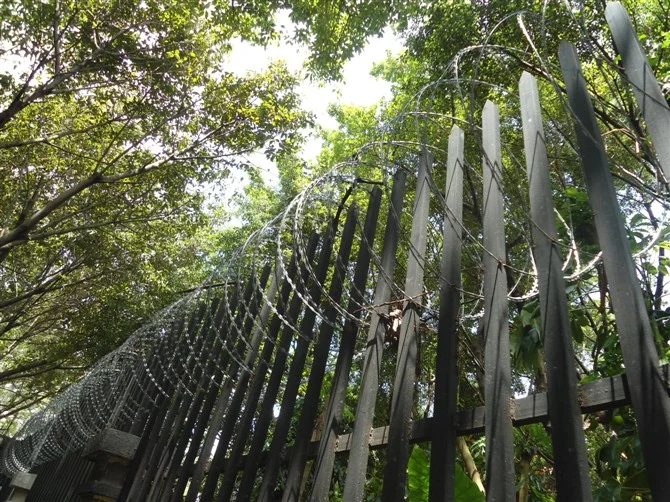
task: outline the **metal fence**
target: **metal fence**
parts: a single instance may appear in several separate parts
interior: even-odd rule
[[[574,47],[564,42],[559,55],[573,123],[625,365],[626,374],[578,385],[566,288],[562,238],[557,230],[541,103],[535,78],[526,72],[520,77],[519,94],[530,206],[529,249],[532,253],[524,298],[537,297],[540,306],[548,386],[546,391],[515,398],[509,340],[510,292],[504,216],[506,212],[499,108],[492,101],[484,105],[481,124],[481,237],[469,229],[463,214],[463,186],[469,176],[465,132],[455,124],[449,136],[446,161],[437,165],[428,145],[407,155],[418,167],[395,169],[379,180],[346,180],[334,175],[315,181],[280,217],[252,237],[218,288],[205,288],[170,310],[99,364],[96,370],[2,449],[4,474],[34,467],[38,480],[28,500],[75,500],[75,489],[91,471],[91,462],[70,459],[96,434],[108,426],[141,437],[118,500],[329,500],[337,477],[342,500],[363,500],[373,450],[384,449],[382,501],[405,500],[411,444],[430,441],[430,500],[454,500],[457,436],[484,432],[486,439],[486,491],[488,500],[516,500],[513,427],[550,421],[556,485],[559,500],[592,500],[582,414],[630,404],[635,414],[653,500],[665,500],[670,490],[670,408],[668,368],[660,363],[599,126]],[[663,177],[670,180],[670,112],[621,6],[613,2],[606,11],[612,32],[658,154]],[[470,315],[483,348],[483,367],[480,371],[484,406],[459,409],[458,368],[464,369],[460,324],[466,315],[467,288],[462,284],[464,243],[476,239],[484,275],[480,293],[472,294],[484,315]],[[435,357],[431,393],[422,372],[421,357]],[[380,411],[379,392],[391,395],[388,408]],[[433,351],[426,350],[428,328],[433,329]]]

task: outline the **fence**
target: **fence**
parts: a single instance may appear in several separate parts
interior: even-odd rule
[[[629,405],[633,406],[653,500],[663,500],[670,491],[670,377],[667,365],[661,366],[598,123],[574,47],[564,42],[559,55],[567,95],[625,365],[625,374],[578,385],[560,234],[556,221],[542,112],[536,78],[524,72],[519,87],[524,148],[529,190],[533,273],[520,273],[527,287],[524,298],[539,298],[548,389],[515,398],[510,353],[510,251],[503,218],[506,213],[499,108],[489,100],[483,108],[481,131],[482,176],[481,219],[482,292],[472,298],[483,308],[483,317],[473,316],[485,360],[474,383],[481,382],[485,405],[459,409],[459,371],[468,334],[458,327],[466,314],[462,263],[464,234],[479,240],[463,216],[463,187],[468,181],[465,132],[455,125],[449,136],[445,170],[425,147],[409,156],[418,166],[416,174],[402,167],[383,180],[357,179],[347,185],[337,175],[317,180],[273,223],[251,238],[219,288],[206,288],[172,308],[133,337],[2,446],[2,470],[7,475],[32,469],[37,475],[28,500],[76,500],[77,493],[104,495],[117,500],[328,500],[338,489],[343,500],[361,500],[369,490],[368,466],[379,463],[370,453],[384,448],[382,501],[405,500],[411,444],[430,441],[430,500],[455,500],[457,437],[484,432],[486,439],[486,491],[488,500],[516,500],[513,427],[534,423],[550,423],[558,500],[592,500],[592,493],[582,414]],[[621,6],[614,2],[607,7],[608,22],[656,148],[663,179],[670,179],[670,112]],[[435,356],[434,378],[421,377],[422,357]],[[392,395],[387,409],[380,410],[380,393]],[[376,418],[388,414],[388,425],[380,425]]]

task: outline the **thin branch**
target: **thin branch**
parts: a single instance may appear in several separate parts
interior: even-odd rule
[[[104,49],[117,39],[129,31],[131,26],[121,30],[109,39],[105,47],[97,50],[89,57],[77,63],[68,71],[53,76],[46,82],[36,87],[32,94],[24,98],[30,84],[39,69],[47,63],[45,58],[38,64],[34,68],[21,89],[14,98],[8,107],[0,113],[0,128],[2,128],[22,110],[34,102],[49,95],[59,86],[94,63],[98,57],[104,53]]]
[[[84,128],[65,131],[46,136],[23,140],[7,141],[9,142],[0,143],[0,149],[5,149],[36,145],[37,144],[49,143],[55,140],[61,139],[69,136],[88,133],[98,128],[104,127],[113,123],[131,120],[120,116],[100,122]]]
[[[12,369],[3,371],[0,372],[0,381],[3,381],[17,374],[32,370],[33,369],[49,364],[49,360],[40,360],[18,366]]]

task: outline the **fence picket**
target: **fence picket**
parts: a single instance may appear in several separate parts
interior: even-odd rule
[[[162,420],[154,422],[154,430],[150,434],[154,439],[145,445],[139,444],[143,448],[141,464],[134,472],[135,476],[127,497],[132,500],[146,500],[152,485],[154,474],[159,464],[163,449],[167,443],[171,432],[170,426],[178,416],[183,401],[189,397],[174,393],[171,398],[166,398]],[[181,333],[179,346],[184,347],[188,342],[193,331],[205,315],[206,305],[201,305],[190,317],[187,328]],[[182,366],[175,385],[179,385],[186,368]]]
[[[206,418],[210,416],[216,399],[216,393],[222,377],[221,371],[218,367],[216,355],[208,358],[201,380],[198,398],[199,402],[194,405],[191,413],[196,416],[189,418],[189,423],[184,430],[187,432],[182,435],[182,440],[186,439],[187,443],[182,444],[176,451],[184,451],[183,461],[175,463],[175,474],[176,478],[171,500],[175,501],[182,500],[184,491],[188,482],[189,474],[193,468],[193,463],[200,448],[207,424]],[[243,330],[240,334],[238,325],[238,338],[250,330],[258,311],[261,299],[260,291],[264,290],[271,271],[271,266],[266,264],[259,279],[252,278],[253,290],[254,297],[248,312],[245,311],[246,297],[238,313],[236,325],[240,324],[247,317]],[[215,343],[212,349],[213,354],[224,354],[228,357],[228,353],[223,351],[221,346],[221,337],[216,335],[221,326],[217,318],[213,330],[215,337]],[[237,349],[241,350],[244,343],[239,339]]]
[[[314,484],[311,496],[311,500],[327,502],[335,457],[335,444],[340,420],[341,421],[359,327],[350,317],[345,323],[342,332],[332,387],[326,410],[326,416],[315,465]],[[360,319],[362,311],[363,295],[368,276],[369,266],[376,230],[381,201],[381,190],[375,186],[370,196],[363,232],[362,240],[360,244],[353,284],[347,309],[347,313],[356,320]]]
[[[170,448],[172,455],[162,481],[162,491],[159,496],[162,501],[171,496],[175,488],[176,478],[181,465],[189,461],[189,457],[194,457],[195,453],[190,453],[190,450],[196,451],[201,437],[196,429],[196,421],[201,414],[207,392],[215,372],[215,364],[212,357],[208,357],[206,365],[196,367],[193,380],[197,387],[193,391],[194,395],[193,402],[187,411],[186,420],[176,423],[174,428],[178,433],[178,441],[175,446]],[[263,269],[259,279],[254,272],[248,281],[241,304],[235,309],[230,309],[233,313],[237,309],[237,315],[235,321],[231,326],[232,338],[239,338],[243,337],[242,324],[247,315],[251,320],[256,315],[259,298],[256,292],[265,289],[266,283],[270,273],[270,266],[266,265]],[[209,330],[210,343],[201,349],[209,353],[215,351],[219,340],[218,331],[220,327],[220,315],[217,309],[213,326]],[[178,496],[183,496],[183,486]],[[190,442],[192,448],[187,448]]]
[[[428,152],[422,152],[417,177],[407,270],[405,285],[402,318],[398,343],[398,351],[395,377],[392,394],[390,419],[389,442],[382,495],[384,501],[404,501],[407,477],[407,465],[409,458],[409,430],[414,397],[414,391],[417,350],[417,339],[420,327],[424,272],[430,190],[428,179],[432,166],[432,158]]]
[[[172,398],[171,407],[158,426],[162,429],[157,438],[151,445],[152,452],[147,463],[147,471],[142,481],[138,492],[134,493],[138,500],[152,499],[157,490],[161,488],[162,479],[169,460],[174,451],[175,444],[178,439],[179,424],[185,421],[194,396],[192,392],[195,388],[193,380],[190,376],[195,367],[195,359],[189,356],[185,359],[186,363],[181,368],[183,375],[177,385],[183,387],[185,391],[181,399]],[[209,332],[211,317],[208,313],[212,307],[217,308],[219,301],[212,305],[202,305],[197,313],[196,322],[191,321],[184,337],[185,351],[198,351],[204,344],[206,338],[202,336],[196,338],[196,331],[204,327],[204,332]],[[212,339],[211,335],[207,338]]]
[[[351,203],[342,233],[340,248],[335,266],[335,271],[331,284],[328,295],[331,300],[325,310],[324,321],[321,325],[315,342],[307,386],[296,431],[296,438],[292,446],[287,476],[284,486],[283,501],[297,501],[300,496],[301,483],[306,461],[307,448],[310,443],[319,406],[319,400],[334,331],[339,312],[335,305],[339,305],[342,300],[343,290],[358,217],[358,207]]]
[[[258,500],[263,500],[271,495],[283,456],[292,416],[313,331],[316,320],[316,314],[314,310],[306,307],[297,336],[297,343],[293,355],[278,418],[273,433],[269,458],[262,481]],[[263,404],[264,408],[258,420],[249,455],[255,457],[261,455],[269,427],[274,411],[274,405],[283,376],[283,371],[276,372],[273,367],[273,372],[267,386]],[[316,306],[321,301],[322,287],[326,280],[334,242],[333,228],[336,224],[326,230],[314,280],[310,289],[310,295]],[[250,469],[246,476],[252,476],[256,474]],[[225,502],[225,497],[220,497],[218,501]],[[288,345],[283,349],[288,351]]]
[[[594,214],[598,237],[603,255],[603,260],[610,287],[610,293],[617,324],[631,398],[636,418],[651,490],[655,500],[663,500],[670,491],[670,401],[659,370],[659,360],[646,308],[636,273],[630,244],[628,240],[600,132],[575,49],[571,44],[564,42],[560,46],[559,56],[571,109],[575,116],[575,128],[591,206]]]
[[[483,334],[485,345],[485,397],[486,419],[486,489],[488,501],[512,501],[516,500],[515,487],[513,431],[511,417],[511,378],[507,296],[505,267],[506,259],[502,188],[502,164],[500,140],[499,107],[490,101],[486,101],[482,115],[484,192],[483,198],[484,284],[484,305]]]
[[[577,383],[568,307],[552,199],[548,161],[537,82],[529,73],[524,72],[520,80],[520,93],[527,171],[530,189],[530,199],[535,262],[537,267],[548,386],[549,411],[557,487],[559,500],[588,502],[592,499],[587,455],[580,408],[577,398]]]
[[[461,262],[463,191],[464,133],[458,126],[454,126],[449,137],[447,177],[445,192],[446,205],[443,234],[444,247],[441,265],[440,280],[440,306],[435,377],[435,390],[433,424],[438,424],[433,430],[431,449],[430,501],[455,501],[455,453],[456,431],[454,420],[457,407],[457,343],[458,315],[461,302]]]
[[[207,500],[212,500],[218,484],[218,479],[224,468],[228,445],[231,439],[238,418],[242,428],[250,428],[259,398],[262,392],[272,355],[275,351],[275,346],[278,345],[280,330],[283,323],[282,316],[286,315],[286,307],[289,295],[293,293],[288,309],[288,319],[296,319],[300,306],[300,298],[297,291],[293,292],[291,284],[286,279],[277,307],[277,311],[271,322],[269,339],[265,341],[257,369],[250,382],[251,374],[245,367],[242,371],[227,409],[216,450],[200,498]],[[294,256],[295,262],[302,261],[299,267],[303,281],[298,281],[297,290],[301,290],[307,277],[306,263],[312,261],[318,242],[318,235],[313,233],[308,244],[306,256]],[[198,487],[194,486],[187,494],[187,501],[192,502],[198,497]],[[240,418],[239,414],[244,402],[244,410]]]
[[[618,2],[608,2],[605,13],[617,49],[621,55],[622,61],[626,71],[626,76],[631,84],[637,101],[650,133],[657,153],[657,157],[666,184],[670,182],[670,109],[650,66],[648,60],[638,42],[636,34],[624,7]]]
[[[162,492],[166,489],[170,490],[176,468],[180,465],[182,460],[181,456],[192,437],[194,422],[202,402],[203,395],[201,385],[210,380],[211,374],[202,375],[204,367],[195,364],[195,357],[192,364],[189,360],[187,373],[192,375],[189,379],[186,398],[182,401],[178,416],[172,424],[163,424],[170,427],[170,434],[165,445],[161,447],[163,451],[163,457],[159,466],[155,471],[154,477],[149,494],[149,499],[157,498],[164,500],[167,496]],[[205,350],[209,354],[217,340],[217,329],[229,324],[224,318],[225,310],[224,305],[234,312],[238,309],[238,300],[236,294],[227,306],[225,300],[219,302],[215,300],[210,308],[210,312],[200,331],[200,338],[204,339],[204,343],[192,345],[192,354]],[[247,282],[241,308],[249,302],[253,293],[255,282],[252,276]],[[234,330],[228,330],[227,342],[238,334]]]
[[[191,487],[187,495],[195,496],[205,474],[205,470],[211,452],[217,439],[218,432],[223,425],[226,410],[233,388],[234,375],[238,375],[239,363],[236,359],[229,357],[230,353],[219,348],[218,351],[226,360],[231,358],[229,375],[233,375],[221,382],[224,372],[225,364],[221,367],[217,366],[215,381],[212,385],[214,391],[210,397],[206,415],[201,427],[208,429],[203,443],[198,450],[200,454],[191,477]],[[269,321],[276,295],[281,290],[277,312],[282,312],[290,293],[290,286],[286,280],[280,287],[281,265],[276,265],[268,293],[264,300],[264,304],[258,319],[247,319],[245,326],[245,333],[253,331],[251,345],[244,361],[246,366],[242,371],[241,380],[249,376],[246,368],[250,366],[255,359],[262,340],[260,334]],[[186,463],[183,467],[178,486],[183,484],[184,489],[191,471]],[[287,271],[291,276],[295,275],[297,268],[297,259],[294,253],[290,261]],[[183,487],[181,491],[177,490],[172,502],[182,501]],[[240,341],[237,348],[239,354],[244,350],[245,343]],[[217,386],[223,387],[217,394]],[[259,298],[264,294],[259,290]],[[281,321],[277,319],[277,327]],[[206,419],[211,415],[211,420]]]
[[[342,499],[354,501],[362,500],[364,492],[370,444],[369,443],[372,428],[379,378],[379,373],[385,338],[385,323],[383,317],[387,315],[390,307],[388,303],[391,297],[393,286],[392,280],[400,234],[400,222],[406,186],[406,173],[399,169],[394,176],[390,207],[388,213],[378,279],[375,288],[370,324],[367,337],[367,344],[363,364],[361,382],[352,435],[352,446],[350,452]]]

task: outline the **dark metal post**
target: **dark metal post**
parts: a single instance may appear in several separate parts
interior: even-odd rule
[[[258,496],[259,501],[267,500],[274,489],[291,423],[294,408],[302,378],[303,371],[316,319],[316,313],[310,308],[306,308],[300,327],[297,342],[286,383],[278,418],[275,425],[272,441],[269,448],[268,460]],[[245,490],[252,487],[252,480],[258,468],[258,460],[263,447],[261,441],[265,441],[269,424],[269,419],[273,413],[273,402],[266,400],[264,404],[263,415],[264,421],[258,426],[253,439],[244,474],[242,486]],[[336,221],[332,227],[326,231],[314,280],[310,289],[310,297],[315,305],[319,304],[326,280],[331,259]],[[276,377],[273,369],[273,377],[268,385],[268,391],[274,400],[277,394],[276,388],[281,380],[283,369]]]
[[[142,406],[152,409],[147,419],[133,425],[130,430],[131,434],[137,435],[141,438],[135,454],[129,467],[129,475],[126,480],[119,496],[119,500],[128,500],[141,485],[147,463],[152,452],[152,446],[157,439],[161,430],[159,417],[164,418],[169,410],[171,400],[167,398],[166,392],[163,388],[166,383],[166,375],[160,370],[164,368],[164,363],[155,352],[148,360],[145,367],[142,360],[138,365],[143,372],[142,380],[148,389],[142,388],[143,395]],[[180,316],[172,325],[168,336],[160,341],[169,349],[173,349],[177,339],[182,331],[186,322],[185,318]],[[159,391],[155,395],[152,391]]]
[[[425,258],[430,191],[428,179],[432,164],[432,156],[427,152],[423,152],[419,164],[417,180],[405,287],[402,322],[400,330],[396,371],[392,397],[389,433],[389,439],[382,497],[385,501],[404,501],[406,488],[407,472],[407,465],[409,458],[409,436],[411,412],[413,406],[417,349],[417,337],[419,337]]]
[[[363,292],[367,283],[370,259],[373,249],[381,200],[381,190],[376,186],[371,194],[357,260],[357,265],[347,311],[349,316],[342,331],[341,338],[330,397],[327,405],[326,418],[315,465],[315,472],[311,500],[322,502],[327,502],[335,458],[335,447],[344,408],[349,379],[359,327],[358,321],[362,314]]]
[[[455,460],[456,430],[454,420],[457,407],[457,342],[458,316],[461,299],[461,254],[463,225],[462,218],[463,197],[464,133],[458,126],[454,126],[449,137],[447,175],[445,194],[446,210],[444,218],[443,240],[444,244],[440,278],[440,310],[437,343],[437,352],[435,372],[435,395],[431,452],[430,488],[429,493],[431,501],[455,501]]]
[[[343,230],[335,268],[335,272],[329,290],[329,301],[325,311],[325,320],[321,325],[314,349],[311,368],[295,439],[292,450],[286,482],[284,488],[283,501],[297,501],[299,497],[302,478],[306,463],[307,449],[310,443],[318,410],[319,400],[334,331],[339,312],[337,305],[341,302],[346,275],[358,217],[358,210],[355,204],[351,204]]]
[[[352,434],[352,445],[349,456],[343,499],[349,501],[357,501],[363,498],[369,452],[369,439],[372,428],[384,339],[385,325],[382,316],[387,314],[389,310],[388,302],[391,297],[393,285],[392,280],[400,231],[400,219],[405,191],[406,172],[399,170],[395,173],[388,214],[378,280],[376,285],[373,303],[375,307],[372,312],[367,339],[367,346],[363,365],[361,385],[356,412],[356,418]]]
[[[505,247],[504,210],[502,191],[502,164],[500,140],[499,107],[488,100],[483,109],[483,155],[484,189],[483,199],[484,283],[484,305],[483,334],[485,342],[485,398],[486,420],[486,491],[488,501],[516,501],[515,484],[513,431],[511,417],[511,376],[508,319],[508,308],[505,265],[506,253]]]
[[[670,109],[654,75],[650,65],[639,43],[635,32],[625,9],[619,2],[608,2],[605,13],[616,47],[621,55],[628,79],[631,84],[639,106],[653,140],[657,155],[666,183],[670,181]]]
[[[143,478],[136,477],[132,488],[128,495],[130,500],[145,500],[156,482],[156,476],[160,469],[160,462],[172,438],[172,425],[176,422],[183,420],[185,411],[193,398],[189,393],[181,393],[177,392],[169,399],[170,405],[167,412],[156,425],[161,430],[143,453],[142,465],[146,471]],[[177,387],[182,386],[186,388],[190,379],[189,372],[192,368],[192,361],[184,363],[187,354],[185,345],[189,344],[199,330],[202,321],[209,306],[202,302],[192,313],[186,329],[180,338],[181,354],[175,353],[175,357],[171,363],[177,377]],[[180,360],[179,365],[173,363]]]
[[[560,47],[559,56],[571,108],[575,116],[575,128],[591,206],[594,214],[598,237],[602,251],[618,328],[632,404],[635,413],[650,486],[655,500],[664,500],[670,491],[670,399],[665,389],[659,367],[659,361],[649,320],[636,272],[631,250],[618,202],[600,131],[575,49],[571,44],[563,42]]]
[[[192,438],[193,426],[204,397],[201,387],[202,367],[197,361],[203,350],[209,353],[216,338],[216,328],[227,310],[225,302],[214,299],[207,308],[208,312],[197,329],[191,355],[186,363],[186,373],[183,379],[184,391],[187,397],[180,403],[180,409],[173,423],[164,425],[170,427],[170,432],[165,443],[159,447],[162,451],[159,463],[152,473],[153,482],[147,499],[159,499],[163,500],[167,497],[166,490],[171,492],[173,483],[174,471],[181,463],[187,444]],[[246,294],[251,295],[253,277],[248,282]],[[231,308],[236,309],[236,297]],[[210,378],[205,378],[203,382],[208,382]]]
[[[258,295],[257,290],[265,287],[270,271],[270,267],[265,265],[259,278],[253,270],[247,282],[241,301],[236,297],[228,304],[224,304],[225,309],[213,309],[213,323],[210,327],[211,319],[204,324],[200,336],[205,339],[197,359],[204,353],[220,350],[218,331],[221,327],[221,318],[225,315],[229,317],[223,327],[229,333],[227,340],[232,342],[238,338],[238,348],[243,347],[247,342],[247,335],[246,326],[250,326],[257,312]],[[207,391],[215,372],[215,366],[213,358],[209,356],[206,363],[198,363],[193,371],[189,389],[195,396],[190,406],[185,420],[177,422],[175,429],[177,442],[167,448],[173,452],[169,458],[169,462],[164,470],[166,474],[162,476],[164,486],[159,498],[163,500],[172,495],[174,481],[178,470],[184,460],[184,455],[188,455],[189,451],[196,450],[202,437],[194,434],[197,420],[201,413]],[[183,487],[181,487],[179,498],[183,497]],[[245,324],[245,317],[250,322]]]
[[[278,311],[282,311],[290,293],[290,286],[285,280],[282,287],[282,276],[284,271],[279,264],[275,264],[271,284],[259,316],[254,327],[249,324],[245,329],[252,332],[251,345],[245,359],[242,374],[236,381],[233,377],[239,372],[239,364],[236,360],[232,361],[229,367],[229,374],[222,384],[221,380],[224,376],[221,366],[217,367],[212,393],[208,397],[207,416],[203,418],[200,427],[208,429],[200,450],[200,455],[194,468],[186,500],[194,500],[205,475],[205,470],[215,443],[218,439],[218,433],[223,425],[225,414],[235,381],[239,382],[248,377],[247,368],[252,367],[263,337],[263,332],[268,322],[277,294],[281,288]],[[297,267],[295,254],[290,261],[287,273],[292,275],[296,273]],[[183,469],[178,484],[183,483],[185,487],[189,474],[188,469]],[[175,495],[172,502],[177,502],[183,500],[182,496]],[[229,355],[227,351],[222,353],[227,361]],[[269,333],[273,333],[272,328]],[[220,392],[216,391],[220,388]]]
[[[181,438],[187,438],[190,444],[182,463],[171,500],[175,502],[183,499],[183,494],[188,480],[189,474],[193,469],[193,463],[198,452],[203,445],[203,438],[209,417],[212,411],[222,376],[214,358],[209,358],[206,365],[201,383],[200,399],[203,399],[202,405],[194,406],[191,412],[196,414],[195,421],[193,425],[186,428],[186,433]],[[263,268],[260,278],[256,279],[255,275],[251,278],[250,283],[252,290],[248,296],[245,294],[245,305],[240,307],[235,324],[241,338],[252,331],[253,322],[257,315],[260,301],[261,292],[265,287],[271,268],[269,264]],[[220,337],[216,337],[216,342],[213,348],[215,354],[221,353]],[[215,322],[215,330],[221,328],[220,324]],[[245,344],[245,341],[238,341],[238,347]],[[253,292],[253,301],[249,304],[252,294]],[[209,388],[204,384],[209,380]],[[245,319],[244,326],[239,326]]]
[[[571,502],[577,500],[587,502],[592,499],[582,417],[577,397],[577,383],[571,330],[553,205],[548,162],[539,96],[535,77],[524,71],[520,81],[520,95],[525,147],[527,173],[530,189],[530,199],[535,262],[537,266],[547,372],[549,410],[557,487],[559,501]]]
[[[148,427],[143,431],[136,455],[132,461],[130,471],[132,475],[126,482],[121,494],[131,500],[137,500],[144,499],[151,486],[153,474],[162,453],[161,447],[168,439],[170,429],[169,425],[175,420],[184,396],[176,391],[185,377],[185,368],[182,364],[181,369],[173,363],[181,358],[189,339],[197,328],[205,312],[205,304],[200,304],[197,309],[184,314],[185,319],[175,324],[171,334],[165,340],[166,347],[172,348],[170,358],[158,361],[159,372],[151,379],[160,392],[157,401],[161,402],[160,408],[156,407],[154,411],[160,419],[155,416],[150,418]]]
[[[239,431],[243,434],[248,434],[254,417],[256,408],[262,392],[269,365],[277,340],[277,336],[282,325],[285,306],[291,291],[291,284],[287,281],[284,286],[277,310],[270,327],[269,339],[265,340],[265,344],[250,386],[251,373],[245,369],[242,372],[226,415],[216,451],[201,496],[202,500],[213,500],[218,485],[219,477],[226,467],[225,462],[229,444],[236,426],[239,422]],[[292,320],[296,319],[302,304],[300,295],[296,294],[300,292],[308,275],[306,268],[307,263],[311,261],[318,243],[318,235],[313,232],[308,245],[307,256],[300,257],[296,254],[296,261],[304,260],[300,267],[303,280],[299,280],[288,310],[288,318]],[[194,500],[197,491],[188,490],[187,500]],[[286,354],[278,350],[274,357],[285,358]],[[282,340],[291,338],[290,334],[282,332]],[[244,403],[244,411],[239,415]],[[285,331],[289,331],[289,327],[285,327]],[[283,372],[283,365],[279,372]]]

